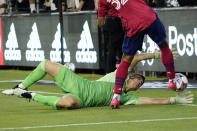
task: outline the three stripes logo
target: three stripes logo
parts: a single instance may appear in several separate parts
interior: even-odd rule
[[[57,28],[57,32],[55,34],[54,39],[52,43],[52,49],[54,50],[50,51],[50,60],[54,62],[61,62],[61,48],[60,33],[60,24],[58,24]],[[65,38],[63,38],[63,45],[64,53],[63,51],[64,57],[64,62],[67,63],[67,62],[69,63],[71,58],[70,57],[70,51],[66,50],[67,48],[67,46]]]
[[[21,51],[17,48],[19,48],[17,39],[16,35],[15,28],[14,24],[12,23],[10,27],[10,31],[8,35],[8,39],[5,44],[5,48],[6,48],[4,51],[4,56],[5,60],[10,61],[20,61],[21,59]]]
[[[86,20],[83,26],[83,30],[80,36],[81,39],[80,40],[77,45],[78,50],[76,52],[76,59],[77,63],[96,63],[97,61],[97,53],[94,49],[94,47],[90,31],[89,26],[87,21]]]
[[[27,48],[30,50],[26,50],[26,60],[29,61],[43,61],[45,59],[44,52],[44,51],[39,49],[41,49],[41,44],[39,36],[37,26],[35,22],[32,27],[32,31],[29,37],[30,38],[27,44]]]

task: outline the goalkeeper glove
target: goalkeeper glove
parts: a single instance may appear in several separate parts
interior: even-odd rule
[[[170,104],[189,104],[193,103],[194,95],[190,92],[186,92],[185,94],[179,93],[178,94],[176,97],[170,97]]]
[[[175,61],[178,57],[179,56],[178,53],[175,48],[173,48],[171,49],[173,56],[173,57]],[[154,59],[160,59],[161,57],[161,53],[157,50],[153,52],[154,56]]]

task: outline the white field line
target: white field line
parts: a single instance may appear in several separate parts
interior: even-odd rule
[[[190,120],[197,119],[197,117],[185,117],[181,118],[173,118],[161,119],[157,119],[143,120],[139,120],[123,121],[117,121],[101,122],[85,123],[75,123],[71,124],[59,125],[55,125],[39,126],[32,126],[26,127],[6,128],[0,128],[0,130],[18,130],[31,129],[46,128],[64,127],[78,126],[82,126],[97,125],[115,124],[130,123],[135,123],[150,122],[166,121],[182,120]]]
[[[177,105],[188,106],[192,106],[197,107],[197,104],[175,104]]]

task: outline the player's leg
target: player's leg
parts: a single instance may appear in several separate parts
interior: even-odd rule
[[[30,13],[36,13],[35,2],[35,0],[29,0],[30,9]]]
[[[19,84],[19,87],[26,88],[26,89],[30,87],[33,84],[39,80],[41,80],[47,73],[54,78],[58,73],[59,71],[59,67],[60,69],[61,64],[52,62],[47,60],[45,60],[39,64],[36,68],[36,69],[31,72],[21,84]]]
[[[176,85],[174,81],[175,75],[174,61],[172,53],[170,49],[169,48],[168,44],[166,40],[166,35],[164,26],[161,21],[160,21],[158,17],[157,18],[147,29],[146,28],[147,33],[151,38],[159,47],[161,52],[161,59],[164,66],[166,70],[167,75],[169,79],[169,82],[168,87],[171,88],[175,88]]]
[[[73,109],[79,109],[80,107],[80,101],[74,96],[70,94],[68,95],[67,95],[63,97],[57,102],[56,106],[60,108]]]
[[[142,44],[144,36],[144,32],[141,32],[131,37],[127,37],[127,35],[125,35],[123,44],[122,49],[123,55],[121,61],[117,70],[115,79],[114,94],[111,104],[111,107],[114,108],[119,108],[120,97],[120,93],[121,95],[123,85],[128,73],[128,69],[130,64],[132,61],[134,56],[137,51],[137,50],[141,50],[142,46]]]
[[[176,86],[174,79],[175,77],[175,72],[174,61],[173,56],[171,50],[170,50],[168,45],[166,41],[164,40],[162,44],[159,46],[161,53],[161,59],[163,64],[164,64],[168,78],[169,78],[168,88],[174,89]]]
[[[48,60],[45,60],[43,61],[28,75],[23,82],[18,85],[17,85],[13,88],[12,89],[4,90],[2,93],[6,95],[11,95],[15,94],[15,95],[19,96],[27,90],[27,88],[31,86],[32,84],[41,79],[46,75],[45,69],[45,65],[47,61]]]
[[[39,80],[41,80],[47,73],[53,77],[55,77],[58,73],[60,66],[60,64],[54,63],[47,60],[44,60],[26,77],[24,81],[12,89],[3,91],[2,93],[6,95],[11,95],[15,94],[15,95],[19,96],[24,92],[24,88],[26,90],[33,84]]]
[[[66,95],[62,97],[54,96],[45,96],[40,94],[28,92],[26,92],[20,95],[25,98],[32,99],[34,101],[38,102],[38,103],[50,106],[54,109],[76,109],[80,108],[80,103],[78,99],[77,98],[70,94]]]

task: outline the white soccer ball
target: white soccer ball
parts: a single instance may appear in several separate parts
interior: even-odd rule
[[[188,80],[186,76],[180,73],[176,73],[175,75],[176,83],[176,91],[180,92],[181,91],[185,90],[187,88]]]

